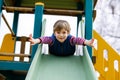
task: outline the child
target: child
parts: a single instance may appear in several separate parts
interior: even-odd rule
[[[71,35],[70,34],[70,26],[68,22],[64,20],[59,20],[54,24],[53,28],[53,32],[52,36],[44,36],[36,39],[32,38],[32,35],[29,36],[29,40],[31,43],[31,45],[34,45],[39,43],[44,44],[48,44],[49,46],[49,50],[50,54],[52,54],[58,56],[66,56],[73,55],[75,51],[75,47],[76,43],[78,45],[87,45],[93,47],[93,45],[94,39],[88,40],[83,39],[85,38],[75,37]]]

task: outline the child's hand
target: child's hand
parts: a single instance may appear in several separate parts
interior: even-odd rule
[[[33,38],[31,33],[29,36],[29,40],[31,43],[32,46],[33,44],[34,46],[35,42]]]
[[[31,43],[31,45],[34,45],[41,42],[40,41],[39,39],[34,39],[32,36],[32,34],[29,35],[29,40]]]
[[[92,40],[86,40],[84,43],[84,44],[89,46],[94,47],[93,42],[94,44],[94,39],[90,39]]]

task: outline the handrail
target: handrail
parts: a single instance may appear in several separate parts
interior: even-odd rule
[[[8,23],[6,18],[5,17],[3,13],[2,12],[2,17],[9,29],[13,37],[14,36],[15,36],[14,32],[13,31]]]

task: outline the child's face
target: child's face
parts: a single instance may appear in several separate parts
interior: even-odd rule
[[[54,34],[55,35],[57,40],[62,43],[66,40],[68,35],[68,31],[64,29],[59,30],[61,31],[55,31]]]

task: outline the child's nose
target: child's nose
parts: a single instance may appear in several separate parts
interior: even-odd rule
[[[63,36],[62,32],[60,35],[61,36]]]

